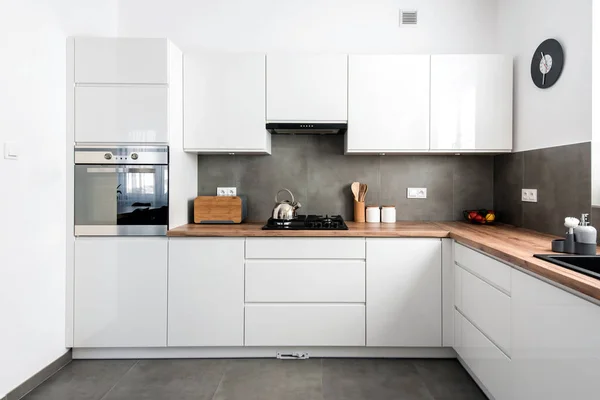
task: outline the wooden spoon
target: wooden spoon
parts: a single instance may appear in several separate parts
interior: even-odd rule
[[[351,189],[354,196],[354,198],[358,203],[359,199],[360,189],[361,184],[358,182],[353,182],[351,185]]]
[[[366,196],[368,189],[368,185],[366,184],[360,184],[359,195],[360,202],[364,202],[366,198]]]

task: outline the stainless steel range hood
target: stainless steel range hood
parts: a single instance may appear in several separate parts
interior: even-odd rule
[[[344,134],[347,129],[347,123],[343,122],[329,123],[318,123],[296,122],[274,123],[269,121],[266,125],[266,129],[273,134],[284,134],[307,135],[331,135]]]

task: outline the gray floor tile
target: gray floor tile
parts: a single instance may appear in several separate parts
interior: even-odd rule
[[[323,391],[325,400],[392,400],[396,399],[409,400],[418,399],[433,400],[433,397],[420,377],[414,365],[411,360],[398,360],[390,359],[386,360],[326,359],[323,363]]]
[[[451,360],[415,360],[414,363],[419,374],[436,400],[448,400],[452,399],[471,400],[486,400],[487,398],[457,360],[449,359]]]
[[[99,400],[117,383],[136,362],[135,360],[75,360],[23,398],[29,400]]]
[[[212,399],[229,362],[225,360],[210,360],[143,360],[136,364],[102,400],[132,400],[136,399],[155,400],[171,399],[184,400],[208,400]]]
[[[215,395],[214,400],[323,400],[322,389],[322,373],[321,360],[316,359],[308,360],[235,360],[231,362]]]

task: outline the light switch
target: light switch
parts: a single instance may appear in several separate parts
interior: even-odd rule
[[[14,142],[5,142],[4,145],[4,158],[8,160],[18,160],[19,154],[18,145]]]

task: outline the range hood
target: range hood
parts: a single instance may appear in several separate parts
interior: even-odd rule
[[[275,134],[316,135],[336,135],[345,133],[347,129],[347,123],[343,122],[328,123],[320,122],[322,123],[299,122],[286,122],[282,123],[266,122],[266,128],[270,133]]]

